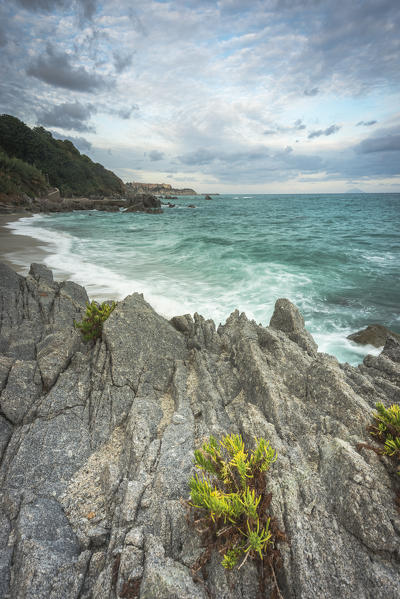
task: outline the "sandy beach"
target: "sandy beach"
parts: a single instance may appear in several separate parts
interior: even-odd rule
[[[17,220],[31,216],[31,215],[24,213],[22,214],[0,214],[0,261],[11,267],[20,274],[27,274],[31,263],[34,262],[41,262],[46,254],[45,248],[47,243],[41,242],[28,236],[14,234],[6,225]]]

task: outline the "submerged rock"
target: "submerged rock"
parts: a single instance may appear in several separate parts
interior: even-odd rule
[[[368,326],[364,329],[348,336],[347,338],[359,344],[364,345],[372,345],[376,347],[383,347],[385,344],[388,337],[392,337],[400,342],[400,334],[394,332],[382,325],[377,324],[373,324]]]
[[[281,547],[283,566],[276,574],[284,599],[344,598],[397,599],[400,595],[400,517],[394,501],[397,481],[387,462],[357,444],[368,440],[366,429],[377,401],[392,402],[400,399],[400,345],[391,337],[379,357],[368,356],[359,368],[339,364],[335,358],[319,353],[298,309],[287,300],[279,299],[269,327],[261,327],[236,310],[221,327],[197,314],[164,319],[137,293],[119,303],[104,325],[102,338],[84,345],[73,329],[73,320],[82,318],[87,293],[79,285],[55,283],[47,267],[33,265],[26,279],[0,265],[0,445],[1,455],[0,546],[0,595],[6,599],[116,599],[120,597],[171,599],[254,599],[257,595],[257,571],[249,559],[239,572],[226,573],[217,554],[195,583],[190,569],[202,551],[198,537],[188,525],[181,499],[188,497],[188,481],[193,469],[193,451],[211,434],[240,433],[249,446],[255,436],[265,436],[278,451],[278,459],[268,474],[268,489],[273,493],[272,511],[291,541]]]

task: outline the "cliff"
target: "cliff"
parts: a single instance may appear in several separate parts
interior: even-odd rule
[[[127,189],[132,191],[135,193],[149,193],[166,196],[173,195],[198,195],[193,189],[187,188],[180,189],[174,188],[171,185],[163,183],[155,183],[128,182],[126,185]]]
[[[115,599],[119,597],[149,599],[254,599],[257,595],[257,572],[249,559],[238,572],[227,573],[221,566],[219,555],[212,555],[206,574],[195,583],[189,570],[201,553],[199,537],[187,522],[181,499],[188,497],[188,481],[193,469],[193,452],[209,434],[240,433],[250,446],[254,436],[265,436],[278,451],[278,459],[269,472],[267,483],[272,495],[272,510],[290,542],[281,546],[283,565],[276,575],[284,599],[397,599],[400,595],[400,519],[394,498],[399,485],[392,464],[367,449],[358,448],[358,442],[368,441],[367,429],[376,400],[386,404],[400,400],[400,345],[390,337],[381,356],[368,356],[358,369],[318,352],[297,308],[287,300],[278,300],[270,325],[264,328],[235,311],[220,328],[196,314],[165,320],[137,293],[120,302],[105,323],[101,340],[84,345],[72,321],[81,319],[87,298],[85,290],[72,282],[54,283],[52,274],[45,266],[33,265],[26,279],[2,264],[0,268],[0,447],[1,451],[0,556],[0,596],[12,599]]]

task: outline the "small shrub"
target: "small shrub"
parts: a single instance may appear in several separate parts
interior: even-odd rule
[[[400,404],[394,404],[387,408],[386,409],[382,403],[377,403],[376,406],[377,411],[373,415],[374,423],[368,427],[370,434],[384,447],[378,452],[388,456],[397,462],[400,462]]]
[[[201,479],[196,472],[189,482],[191,496],[188,505],[193,515],[196,528],[202,535],[205,551],[193,568],[194,573],[203,568],[210,558],[213,549],[217,549],[222,556],[222,566],[229,570],[235,568],[240,569],[248,558],[256,560],[260,576],[260,590],[264,590],[266,578],[270,575],[273,580],[275,595],[280,596],[274,570],[281,566],[281,557],[276,545],[280,541],[286,540],[286,536],[279,528],[274,518],[268,513],[272,495],[266,492],[266,473],[277,458],[276,452],[264,438],[255,439],[255,449],[248,451],[245,447],[241,435],[226,435],[219,443],[212,435],[202,448],[194,451],[196,468],[202,472]]]
[[[381,402],[376,404],[376,411],[373,415],[374,422],[366,428],[368,431],[381,446],[377,446],[366,443],[359,443],[357,446],[358,449],[365,448],[373,451],[379,455],[386,456],[399,467],[400,463],[400,404],[392,404],[389,408],[385,408]],[[397,481],[394,486],[397,487],[395,502],[400,512],[400,489]],[[400,471],[397,471],[397,475],[400,475]]]
[[[90,303],[87,302],[85,316],[81,322],[74,321],[75,327],[81,330],[82,336],[84,341],[96,340],[101,337],[102,331],[103,323],[109,316],[117,304],[113,301],[112,303],[104,302],[100,305],[94,301]]]

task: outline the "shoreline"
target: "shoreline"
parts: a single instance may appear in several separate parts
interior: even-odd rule
[[[88,276],[88,269],[84,270],[80,269],[78,275],[73,262],[57,259],[59,252],[62,248],[61,238],[57,235],[53,242],[51,238],[46,241],[25,234],[25,227],[21,226],[17,234],[6,226],[18,222],[21,218],[27,219],[27,226],[34,215],[30,213],[21,212],[10,214],[0,214],[0,261],[6,264],[19,274],[26,276],[32,263],[43,263],[52,270],[55,281],[71,280],[85,287],[90,298],[99,301],[111,299],[117,300],[122,299],[135,291],[143,293],[154,309],[168,319],[172,316],[180,314],[179,307],[171,313],[170,300],[168,293],[162,296],[144,282],[145,290],[140,284],[129,285],[124,276],[116,270],[106,274],[104,268],[100,269],[96,268],[96,278]],[[340,337],[322,331],[319,335],[316,331],[312,333],[317,340],[321,351],[335,355],[340,362],[348,362],[352,364],[360,363],[367,354],[377,355],[378,351],[372,347],[350,343],[347,339],[349,333],[353,334],[358,333],[362,326],[351,329]],[[199,310],[197,306],[186,311],[192,313]],[[218,323],[218,317],[206,315]],[[223,317],[220,322],[225,322]]]
[[[45,249],[49,245],[44,241],[40,241],[27,235],[14,234],[7,225],[23,218],[32,217],[32,213],[15,213],[13,214],[0,214],[0,261],[6,264],[18,273],[24,275],[29,272],[30,264],[33,262],[43,263],[44,259],[50,252]]]

